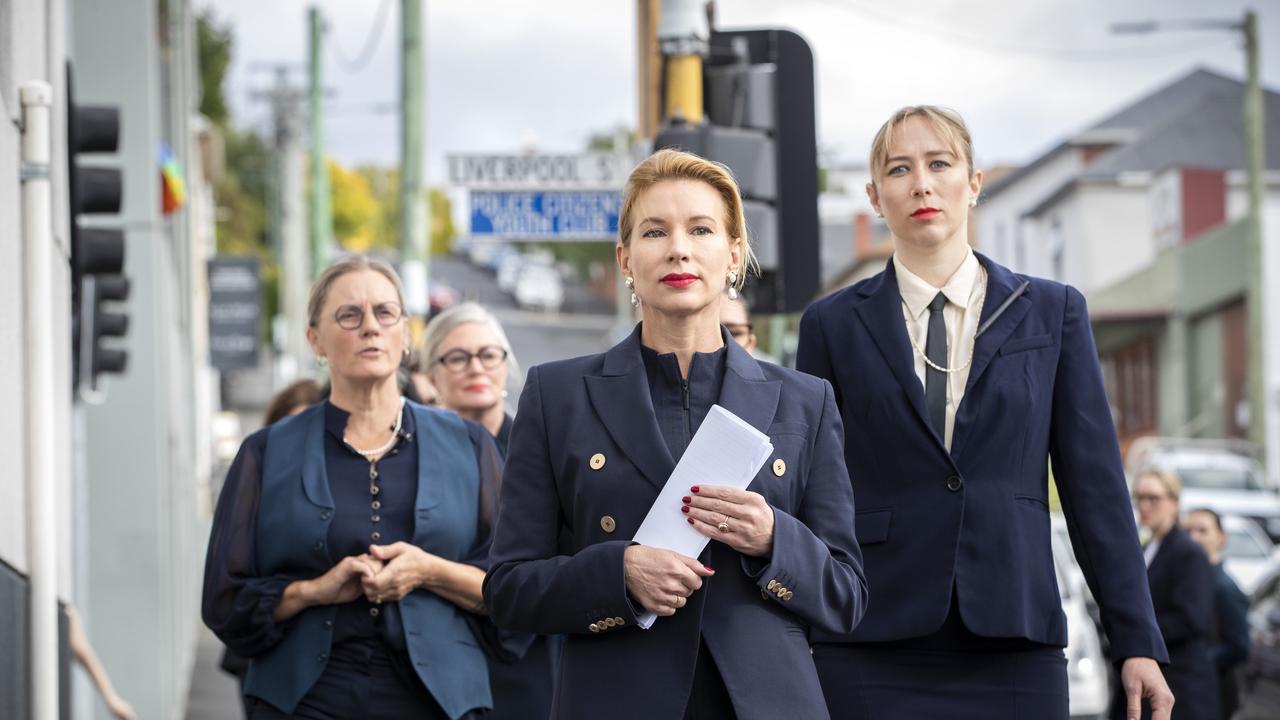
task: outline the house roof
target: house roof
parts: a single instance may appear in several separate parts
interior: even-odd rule
[[[1197,69],[1091,125],[985,190],[984,194],[990,199],[1064,152],[1076,146],[1095,144],[1116,144],[1096,158],[1080,179],[1113,178],[1123,172],[1162,170],[1174,165],[1234,169],[1244,167],[1242,116],[1244,84],[1238,80],[1203,69]],[[1280,94],[1264,91],[1267,146],[1266,168],[1280,167]],[[1051,195],[1058,196],[1065,188],[1061,188]]]

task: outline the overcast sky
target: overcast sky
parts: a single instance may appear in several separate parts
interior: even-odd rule
[[[971,125],[979,165],[1027,162],[1065,137],[1144,94],[1200,66],[1243,79],[1244,58],[1240,33],[1208,31],[1119,36],[1108,34],[1108,24],[1118,21],[1241,18],[1248,3],[1235,0],[1060,0],[1056,2],[929,0],[899,3],[866,0],[718,0],[718,25],[723,28],[787,27],[806,37],[814,50],[817,78],[819,144],[838,160],[862,162],[874,131],[894,109],[906,104],[935,103],[958,109]],[[445,154],[516,151],[531,145],[545,151],[579,151],[591,133],[636,122],[634,0],[424,0],[427,47],[427,147],[430,182],[445,182]],[[371,106],[398,101],[399,2],[395,0],[322,0],[316,3],[330,24],[325,61],[326,84],[333,92],[325,128],[329,153],[345,164],[394,164],[398,159],[399,126],[395,114],[370,112]],[[250,66],[267,62],[306,62],[306,3],[299,0],[199,0],[234,31],[233,63],[226,89],[236,125],[264,126],[266,108],[249,94],[268,85],[269,75]],[[1280,89],[1280,9],[1260,10],[1263,83]],[[382,3],[389,2],[385,27],[368,63],[356,73],[342,69],[341,62],[354,60],[373,33]]]

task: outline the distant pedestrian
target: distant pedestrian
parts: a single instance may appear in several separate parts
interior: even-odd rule
[[[307,337],[315,356],[331,370],[330,399],[251,435],[242,445],[219,498],[206,561],[202,613],[205,622],[231,650],[251,659],[243,689],[250,698],[250,718],[312,717],[444,719],[468,718],[492,706],[487,667],[468,618],[484,612],[480,591],[495,513],[502,459],[488,431],[451,413],[404,401],[395,380],[409,343],[400,279],[386,263],[357,256],[339,261],[323,272],[310,291]]]
[[[1250,633],[1247,618],[1249,599],[1225,570],[1223,560],[1227,539],[1218,513],[1208,508],[1196,508],[1187,513],[1183,523],[1189,536],[1205,550],[1213,569],[1213,589],[1215,620],[1211,637],[1210,654],[1218,672],[1221,719],[1226,720],[1232,717],[1239,705],[1239,691],[1236,679],[1236,668],[1247,661],[1251,646]]]
[[[495,622],[523,631],[566,635],[554,717],[647,719],[822,718],[827,715],[806,634],[809,627],[836,634],[852,631],[867,605],[853,523],[853,498],[841,452],[841,422],[831,387],[821,380],[751,358],[719,324],[721,298],[736,293],[754,266],[739,188],[726,168],[688,153],[664,148],[635,168],[624,189],[615,251],[619,267],[644,317],[629,337],[604,353],[539,365],[527,375],[512,431],[500,516],[484,593]],[[773,449],[747,490],[727,485],[719,468],[704,469],[679,503],[655,507],[660,491],[716,405],[769,436]],[[630,541],[649,512],[686,525],[711,540],[697,558]],[[646,611],[661,617],[648,630],[637,626]]]
[[[1213,720],[1219,717],[1217,674],[1210,655],[1210,634],[1213,621],[1213,576],[1207,555],[1178,525],[1181,480],[1171,471],[1153,468],[1141,472],[1135,480],[1133,494],[1141,525],[1150,531],[1150,538],[1144,547],[1151,595],[1157,621],[1169,654],[1169,664],[1162,669],[1176,700],[1173,720]],[[1113,698],[1111,716],[1114,720],[1125,718],[1125,701],[1118,691]]]
[[[423,337],[422,366],[429,382],[436,389],[439,407],[456,412],[464,418],[482,424],[494,437],[505,458],[513,420],[507,412],[505,403],[510,374],[519,372],[515,356],[501,324],[488,310],[475,302],[465,302],[440,312],[427,325]],[[544,719],[551,716],[555,671],[562,641],[559,636],[537,636],[522,657],[497,653],[492,643],[487,645],[494,708],[484,720],[511,720]]]
[[[720,306],[720,322],[728,331],[735,341],[748,352],[754,355],[757,347],[757,339],[746,302],[741,299],[734,299],[722,298]]]

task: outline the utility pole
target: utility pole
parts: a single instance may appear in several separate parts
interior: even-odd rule
[[[1247,361],[1246,390],[1250,439],[1264,447],[1268,480],[1272,487],[1280,487],[1280,357],[1275,357],[1280,350],[1268,348],[1280,340],[1274,317],[1271,326],[1264,322],[1264,293],[1268,292],[1264,279],[1267,266],[1280,267],[1280,259],[1272,257],[1277,250],[1267,251],[1263,243],[1263,213],[1264,195],[1263,178],[1265,150],[1263,97],[1259,69],[1259,45],[1256,13],[1247,10],[1242,20],[1195,20],[1153,21],[1112,24],[1112,33],[1149,33],[1161,30],[1206,30],[1239,32],[1243,35],[1246,66],[1246,85],[1242,107],[1247,191],[1246,243],[1245,257],[1249,273],[1246,282],[1246,345]]]
[[[290,84],[289,73],[294,67],[288,64],[269,64],[252,67],[272,71],[276,81],[270,90],[253,93],[252,98],[268,102],[271,108],[271,140],[272,158],[270,174],[269,229],[273,250],[280,268],[279,303],[282,315],[274,325],[273,345],[282,352],[276,372],[277,385],[294,379],[303,367],[309,366],[309,348],[305,341],[307,291],[311,280],[311,260],[307,246],[304,159],[302,148],[303,121],[299,113],[304,91]]]
[[[1259,69],[1259,53],[1256,14],[1248,10],[1240,27],[1244,35],[1246,60],[1246,88],[1243,107],[1248,201],[1247,261],[1249,270],[1246,303],[1248,370],[1247,378],[1250,413],[1250,435],[1252,440],[1266,446],[1274,443],[1273,436],[1280,428],[1272,427],[1268,433],[1268,420],[1274,422],[1268,400],[1264,346],[1279,339],[1268,332],[1263,321],[1264,299],[1263,206],[1264,202],[1263,167],[1265,154],[1264,109]],[[1273,468],[1271,480],[1276,478],[1275,466],[1280,460],[1273,448],[1268,446],[1267,465]]]
[[[309,97],[310,169],[310,272],[307,277],[314,280],[328,264],[328,253],[333,240],[330,185],[326,159],[322,104],[323,96],[322,51],[323,35],[325,31],[323,19],[318,8],[313,6],[308,10],[309,32]]]
[[[400,200],[401,226],[400,249],[401,271],[408,311],[415,319],[414,330],[416,339],[421,324],[429,310],[428,287],[430,248],[429,206],[424,191],[425,152],[424,63],[422,0],[401,0],[401,46],[402,54],[400,95],[401,107],[401,137]]]

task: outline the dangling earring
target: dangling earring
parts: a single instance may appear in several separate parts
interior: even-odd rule
[[[726,280],[726,294],[729,300],[733,301],[738,299],[739,295],[737,288],[738,277],[736,271],[731,270],[727,273]]]
[[[640,301],[634,290],[634,279],[628,275],[624,281],[627,288],[631,291],[630,298],[630,302],[633,307],[639,307]]]
[[[317,365],[321,368],[325,368],[328,364],[327,357],[323,356],[317,356],[316,361]]]

